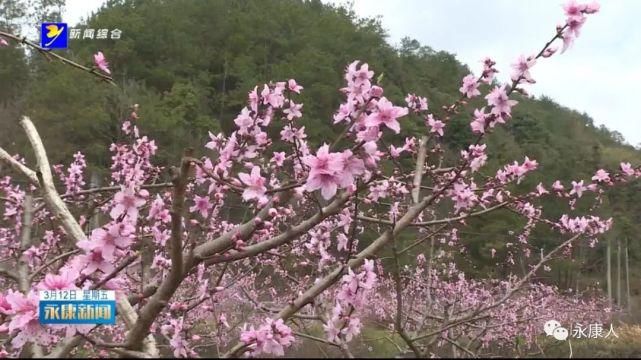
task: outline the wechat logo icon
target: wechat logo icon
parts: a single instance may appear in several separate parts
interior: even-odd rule
[[[553,336],[556,340],[563,341],[567,339],[569,335],[569,333],[567,329],[561,326],[559,322],[555,320],[548,320],[544,325],[544,331],[547,336]]]

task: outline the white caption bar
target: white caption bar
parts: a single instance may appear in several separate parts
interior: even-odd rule
[[[75,290],[43,290],[39,291],[39,300],[42,301],[115,301],[115,291],[111,290],[87,290],[77,289]]]

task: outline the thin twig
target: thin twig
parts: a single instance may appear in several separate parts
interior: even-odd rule
[[[62,62],[63,63],[89,73],[90,74],[97,77],[102,80],[107,82],[116,87],[118,87],[111,76],[99,72],[94,68],[90,68],[79,64],[45,48],[42,47],[35,43],[28,40],[24,37],[22,38],[18,36],[4,31],[0,31],[0,36],[13,40],[18,43],[24,44],[37,50],[46,57],[52,57]]]
[[[65,258],[80,252],[80,249],[76,249],[64,253],[54,258],[38,268],[30,275],[30,279],[32,279],[36,276],[41,272],[54,263]]]

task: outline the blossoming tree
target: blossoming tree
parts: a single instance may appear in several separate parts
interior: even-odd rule
[[[236,130],[229,135],[209,133],[205,156],[196,159],[193,150],[186,150],[178,167],[164,169],[154,164],[155,142],[139,132],[137,105],[120,126],[127,140],[113,145],[109,187],[88,188],[85,182],[86,161],[80,151],[68,166],[50,164],[39,133],[27,116],[20,121],[37,160],[31,164],[0,149],[0,160],[12,169],[0,175],[0,189],[3,217],[0,227],[0,332],[4,337],[0,350],[4,356],[108,356],[111,352],[134,357],[160,356],[167,347],[176,356],[284,355],[286,350],[304,341],[317,342],[351,358],[351,344],[365,326],[380,326],[394,336],[399,353],[426,357],[446,347],[456,356],[475,356],[502,348],[510,349],[518,337],[530,347],[538,344],[544,320],[607,321],[606,305],[600,298],[561,294],[556,288],[532,281],[553,257],[568,255],[577,241],[594,242],[613,222],[590,214],[566,214],[558,218],[548,218],[539,200],[545,198],[568,202],[573,210],[576,200],[591,193],[598,197],[609,187],[641,177],[641,170],[623,162],[620,169],[598,169],[593,179],[542,184],[528,190],[519,183],[540,164],[528,157],[505,166],[489,177],[479,171],[488,161],[484,136],[511,119],[511,109],[519,103],[510,97],[534,82],[529,71],[537,62],[555,55],[560,40],[562,53],[572,44],[589,15],[598,12],[599,5],[570,2],[564,6],[566,20],[537,54],[517,58],[509,84],[497,85],[495,61],[485,58],[480,74],[463,77],[459,100],[444,109],[430,110],[428,99],[410,93],[402,106],[389,100],[366,63],[354,60],[345,71],[344,100],[332,121],[343,133],[316,149],[310,149],[301,119],[304,106],[295,99],[305,89],[294,80],[265,84],[249,92],[248,104],[235,119]],[[525,223],[504,255],[506,263],[522,257],[529,267],[527,274],[500,279],[472,279],[457,267],[455,257],[467,256],[459,232],[470,218],[490,218],[496,211],[510,211],[522,217]],[[39,325],[37,290],[108,289],[117,291],[118,325]],[[441,142],[452,114],[470,112],[470,128],[477,141],[462,150],[457,160],[448,164]],[[527,240],[538,225],[558,232],[557,246],[541,255]],[[93,70],[52,53],[55,58],[112,83],[106,57],[98,51]],[[398,136],[404,122],[424,121],[425,133],[403,139]],[[469,100],[482,96],[483,83],[490,87],[485,107],[470,109]],[[14,35],[0,32],[0,47],[12,40],[39,47]],[[230,206],[241,201],[245,215],[230,214]],[[399,241],[400,235],[414,239],[410,243]],[[370,233],[377,234],[372,241],[362,240]],[[169,171],[170,182],[158,180]]]

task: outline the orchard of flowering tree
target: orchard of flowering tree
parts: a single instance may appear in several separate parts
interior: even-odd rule
[[[602,196],[641,177],[641,168],[622,160],[617,168],[593,168],[593,177],[562,181],[554,179],[531,187],[524,180],[545,165],[532,156],[511,159],[491,174],[483,171],[489,160],[485,138],[513,121],[512,113],[534,82],[530,69],[571,49],[586,22],[599,11],[599,4],[571,1],[563,6],[562,24],[550,30],[547,44],[533,44],[531,53],[516,55],[510,70],[487,57],[480,68],[458,80],[459,100],[436,108],[423,94],[408,93],[403,104],[386,98],[385,79],[364,57],[345,65],[340,105],[328,121],[339,132],[325,136],[317,147],[310,143],[302,120],[311,104],[298,99],[313,85],[295,80],[296,74],[250,88],[243,108],[234,118],[232,132],[210,133],[200,149],[186,148],[174,166],[161,166],[154,160],[160,145],[143,130],[146,119],[143,106],[131,105],[117,126],[120,132],[108,149],[111,164],[103,187],[90,183],[89,164],[82,147],[62,165],[49,160],[59,149],[47,146],[41,130],[29,116],[20,116],[21,133],[2,133],[2,137],[24,137],[30,146],[16,155],[0,147],[0,355],[7,357],[207,357],[271,357],[292,354],[304,347],[315,356],[360,356],[368,328],[391,345],[396,357],[473,357],[541,354],[550,342],[565,354],[572,351],[568,342],[545,337],[545,322],[604,324],[605,332],[619,310],[600,292],[567,292],[543,280],[552,260],[570,257],[578,246],[589,252],[618,220],[599,211]],[[116,290],[117,325],[41,325],[38,312],[39,290]],[[469,221],[492,222],[496,215],[507,212],[520,218],[501,250],[491,249],[490,257],[505,264],[522,264],[524,271],[481,277],[468,274],[475,260],[463,241]],[[90,68],[11,33],[0,31],[0,53],[20,44],[74,69],[77,78],[96,78],[95,88],[116,86],[109,51],[95,53]],[[475,140],[451,153],[444,144],[453,116],[467,115],[466,127],[455,131],[468,132]],[[538,227],[551,230],[553,246],[544,249],[532,244],[531,235]],[[561,215],[548,213],[546,205],[562,202],[569,210]],[[511,71],[511,82],[503,84],[494,79],[497,71]],[[401,136],[401,130],[409,124],[421,124],[412,136]],[[576,207],[578,201],[589,202],[589,206]]]

